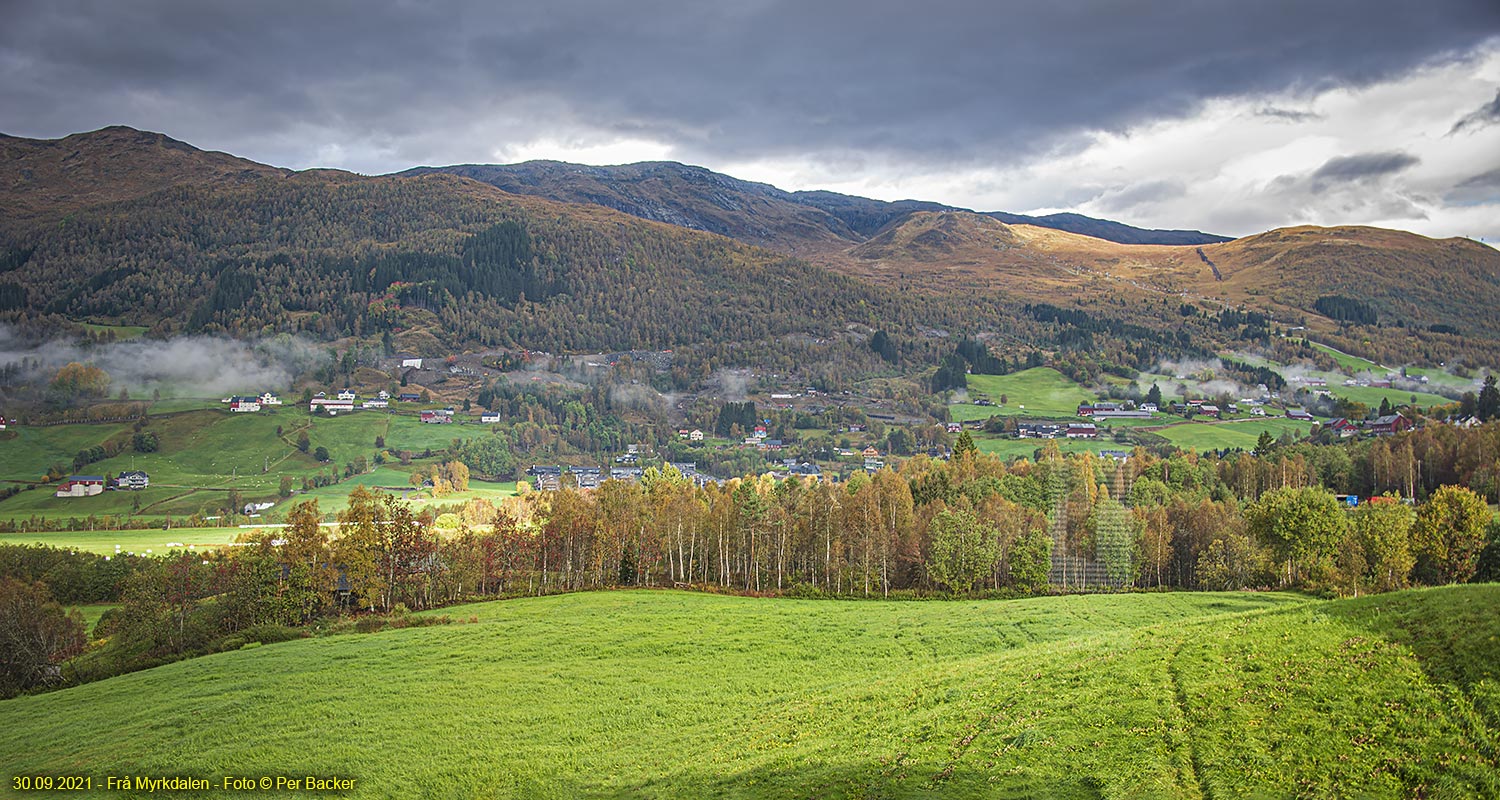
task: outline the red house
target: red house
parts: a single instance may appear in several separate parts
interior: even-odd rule
[[[1380,417],[1366,424],[1366,429],[1377,435],[1392,435],[1412,428],[1412,422],[1399,413]]]

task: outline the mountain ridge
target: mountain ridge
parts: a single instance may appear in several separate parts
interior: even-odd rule
[[[512,193],[538,195],[561,201],[597,203],[644,218],[727,235],[749,243],[798,254],[827,251],[842,242],[845,247],[856,244],[902,216],[918,211],[972,211],[961,207],[920,200],[883,201],[824,190],[789,191],[764,183],[745,180],[697,166],[668,161],[652,161],[610,166],[594,166],[547,160],[508,164],[465,164],[440,167],[422,166],[390,174],[400,177],[445,172],[486,182]],[[1125,244],[1207,244],[1226,241],[1230,238],[1194,231],[1145,229],[1077,214],[1057,214],[1038,217],[1001,212],[971,212],[989,215],[1003,222],[1031,224],[1079,233]]]
[[[779,312],[793,293],[765,299],[761,311],[745,305],[748,282],[732,271],[777,264],[781,275],[796,275],[790,256],[827,284],[838,274],[870,285],[872,303],[915,289],[967,310],[943,325],[981,325],[980,294],[1006,302],[1067,305],[1160,326],[1161,316],[1140,303],[1260,310],[1282,323],[1333,331],[1341,323],[1317,313],[1316,301],[1331,296],[1364,301],[1387,325],[1500,339],[1500,321],[1484,311],[1500,303],[1500,253],[1477,243],[1374,228],[1289,228],[1206,244],[1127,244],[921,201],[877,201],[829,192],[792,193],[669,161],[613,168],[528,161],[536,176],[515,178],[516,170],[476,164],[474,170],[523,184],[561,176],[554,199],[435,168],[375,177],[321,168],[296,172],[194,147],[164,135],[114,127],[55,140],[0,138],[0,311],[111,318],[126,308],[148,326],[160,321],[170,333],[194,314],[229,326],[304,327],[332,336],[366,312],[340,299],[359,270],[394,269],[409,284],[430,260],[450,300],[408,288],[440,311],[461,301],[462,243],[491,224],[520,219],[545,245],[536,263],[593,314],[618,315],[655,291],[731,303],[743,340],[766,328],[754,315]],[[567,347],[683,343],[678,333],[558,308],[559,321],[573,315]],[[487,306],[488,319],[528,335],[539,330],[506,301]],[[785,288],[796,293],[798,320],[818,320],[805,301],[828,293],[797,276]],[[442,315],[429,322],[461,338],[512,340]],[[215,289],[227,263],[255,277],[264,288]],[[695,339],[721,338],[730,317],[706,308]],[[253,300],[239,316],[226,316],[228,300]],[[681,206],[700,214],[697,220],[670,220]],[[279,259],[314,273],[290,278]],[[880,323],[874,315],[850,311],[849,322]],[[175,277],[152,276],[170,263]],[[634,203],[636,214],[611,207]]]

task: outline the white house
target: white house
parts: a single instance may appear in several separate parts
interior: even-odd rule
[[[697,442],[702,442],[704,439],[704,435],[702,431],[698,429],[695,429],[690,432],[688,437],[690,441]]]
[[[376,394],[376,398],[380,400],[389,400],[391,396],[389,392],[385,390],[381,390]]]
[[[262,406],[278,405],[282,405],[281,399],[276,395],[270,392],[263,392],[258,399]]]
[[[337,393],[337,399],[343,401],[352,401],[356,399],[356,394],[353,390],[346,388]]]
[[[116,488],[122,490],[142,490],[149,487],[149,477],[147,473],[143,471],[125,471],[120,473],[116,480]]]
[[[495,424],[501,422],[501,416],[499,412],[482,412],[480,416],[480,422],[486,424]]]

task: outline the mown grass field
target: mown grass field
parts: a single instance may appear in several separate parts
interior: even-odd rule
[[[1246,450],[1254,450],[1262,431],[1269,432],[1273,438],[1278,438],[1284,433],[1289,433],[1295,438],[1307,436],[1314,423],[1283,418],[1251,418],[1251,419],[1212,423],[1204,422],[1185,422],[1157,430],[1152,432],[1166,438],[1179,448],[1194,451],[1240,448]]]
[[[1500,690],[1500,585],[1427,590],[1332,603],[1279,594],[1164,594],[1077,596],[1014,601],[854,602],[749,599],[656,591],[610,592],[490,603],[447,610],[466,624],[297,641],[195,659],[46,695],[0,701],[0,762],[15,774],[338,775],[357,778],[353,797],[923,797],[1476,797],[1500,793],[1496,743]]]
[[[1453,403],[1451,399],[1436,394],[1425,392],[1414,392],[1400,389],[1335,385],[1331,380],[1328,389],[1333,395],[1364,404],[1373,409],[1378,408],[1383,398],[1393,405],[1403,405],[1411,403],[1424,408]]]
[[[1303,340],[1313,349],[1329,355],[1342,368],[1356,373],[1361,372],[1380,372],[1386,369],[1382,366],[1363,358],[1341,352],[1329,346],[1308,340]]]
[[[0,533],[0,544],[43,544],[58,548],[110,555],[115,552],[115,546],[119,544],[121,552],[162,554],[172,549],[182,549],[190,544],[196,549],[210,549],[234,542],[240,535],[249,533],[252,529],[230,528],[197,528],[175,527],[167,531],[161,528],[111,531],[69,531],[30,533]]]
[[[965,421],[973,419],[986,419],[992,416],[1061,417],[1075,417],[1078,404],[1096,399],[1093,395],[1054,369],[1046,367],[1037,367],[1002,376],[992,375],[968,375],[968,393],[971,398],[977,399],[976,395],[986,395],[996,406],[981,406],[968,403],[950,405],[949,410],[954,421]],[[1003,394],[1008,401],[1004,406],[998,405]]]
[[[1033,459],[1036,451],[1040,449],[1046,444],[1046,440],[1030,438],[1019,439],[991,434],[980,434],[973,437],[980,452],[998,455],[1003,461],[1018,458]],[[1107,439],[1090,440],[1082,439],[1055,439],[1054,441],[1062,453],[1091,452],[1097,453],[1102,449],[1117,449],[1130,450],[1132,446],[1119,444]]]

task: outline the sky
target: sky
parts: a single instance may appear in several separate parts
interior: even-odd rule
[[[970,208],[1028,213],[1074,211],[1146,227],[1197,229],[1236,236],[1293,224],[1370,224],[1500,243],[1500,3],[1493,0],[1194,0],[1029,2],[746,0],[552,0],[540,4],[499,0],[264,0],[252,3],[214,0],[0,0],[0,132],[45,139],[121,123],[284,168],[334,167],[375,175],[414,166],[552,159],[598,164],[671,159],[790,189],[826,189],[888,200],[915,198]]]

